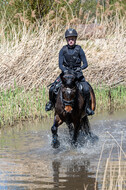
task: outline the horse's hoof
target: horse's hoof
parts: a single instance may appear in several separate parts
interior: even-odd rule
[[[53,140],[51,144],[53,148],[58,148],[60,146],[60,142],[57,140]]]
[[[97,135],[94,135],[92,132],[90,138],[92,143],[96,143],[99,139]]]
[[[71,140],[73,137],[74,133],[75,132],[71,131],[69,133]]]
[[[75,148],[76,148],[78,144],[77,141],[73,140],[71,142],[72,147]]]

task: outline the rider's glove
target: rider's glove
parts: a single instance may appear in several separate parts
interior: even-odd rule
[[[69,73],[68,72],[67,68],[66,71],[65,69],[63,73],[65,74]]]
[[[76,72],[80,72],[82,70],[81,67],[77,67]]]

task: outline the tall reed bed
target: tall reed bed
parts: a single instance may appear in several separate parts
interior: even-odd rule
[[[13,85],[15,80],[17,85],[25,88],[26,89],[31,89],[35,87],[40,87],[45,84],[50,83],[50,79],[55,78],[58,68],[58,52],[60,45],[61,41],[60,43],[59,39],[61,35],[61,32],[59,36],[59,31],[58,31],[54,33],[50,34],[50,29],[48,23],[43,25],[39,26],[34,31],[32,27],[28,29],[24,24],[23,28],[19,26],[19,31],[17,32],[14,27],[12,33],[12,40],[7,39],[1,43],[0,50],[0,69],[1,67],[0,76],[1,78],[0,87],[4,88],[8,88]]]
[[[126,40],[126,26],[125,15],[121,16],[118,8],[116,14],[111,18],[112,13],[108,16],[110,12],[110,8],[104,12],[101,7],[101,12],[97,12],[96,17],[92,19],[92,18],[87,15],[84,23],[82,18],[82,20],[78,21],[74,14],[70,21],[68,18],[66,25],[61,25],[62,13],[60,16],[58,13],[54,19],[57,22],[53,22],[51,15],[50,17],[51,11],[44,20],[39,23],[32,24],[28,27],[26,23],[20,18],[18,25],[16,26],[8,20],[8,26],[11,26],[8,32],[6,32],[6,24],[4,16],[0,22],[0,32],[1,30],[0,41],[0,87],[3,88],[8,88],[13,85],[15,80],[17,85],[29,89],[41,87],[41,85],[48,84],[54,80],[60,72],[58,65],[58,55],[60,50],[64,44],[66,44],[64,37],[64,33],[67,27],[75,27],[79,33],[79,37],[77,43],[82,46],[85,52],[89,66],[84,72],[87,81],[91,82],[93,84],[98,84],[104,83],[109,86],[114,83],[122,83],[126,84],[126,50],[125,46]],[[69,1],[69,7],[72,6]],[[94,23],[96,18],[96,25]]]

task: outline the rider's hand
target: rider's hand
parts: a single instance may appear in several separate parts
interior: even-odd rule
[[[68,70],[66,70],[62,73],[67,74],[68,72]]]
[[[80,72],[81,71],[81,67],[77,67],[76,72]]]
[[[69,68],[67,68],[64,72],[64,74],[73,73],[73,71]]]

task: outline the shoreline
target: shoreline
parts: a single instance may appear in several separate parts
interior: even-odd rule
[[[22,88],[16,86],[16,84],[14,89],[5,90],[1,90],[0,93],[0,105],[1,109],[0,116],[0,128],[7,126],[12,126],[17,125],[17,123],[25,121],[30,121],[37,120],[35,119],[41,120],[44,118],[49,118],[53,117],[54,112],[53,111],[45,112],[45,105],[48,100],[48,92],[45,86],[41,87],[43,88],[29,90],[26,91]],[[103,86],[104,87],[93,87],[94,89],[95,94],[96,98],[96,107],[95,114],[103,113],[104,112],[108,112],[109,114],[113,113],[118,110],[126,108],[126,86],[119,86],[111,88]]]

